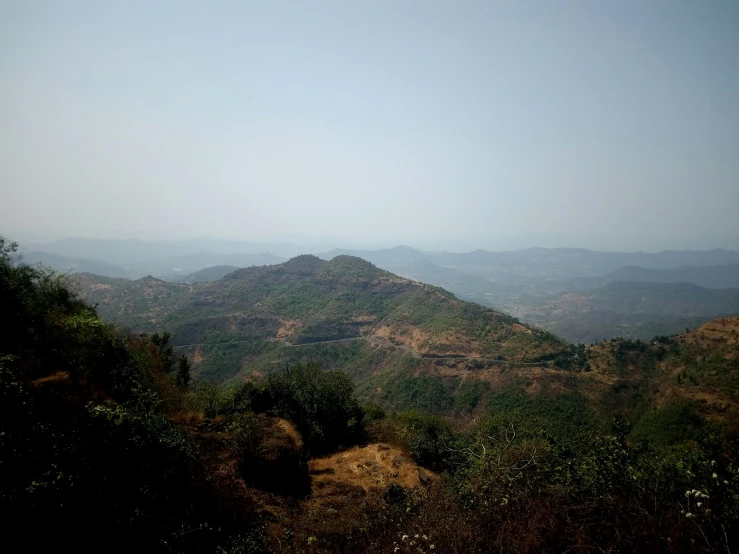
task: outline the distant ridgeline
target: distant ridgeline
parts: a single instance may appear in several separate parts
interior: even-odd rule
[[[543,328],[571,342],[588,344],[615,337],[648,340],[657,335],[673,334],[723,316],[739,315],[739,252],[721,249],[646,253],[599,252],[576,248],[533,248],[503,252],[479,250],[464,253],[426,252],[405,246],[377,250],[333,250],[317,255],[326,260],[345,255],[359,257],[397,275],[443,288],[463,300],[472,301],[515,316],[523,322]],[[312,251],[314,247],[275,243],[267,244],[203,240],[179,241],[112,241],[88,239],[68,239],[49,244],[27,246],[23,258],[29,264],[42,263],[60,272],[90,273],[107,277],[136,279],[149,275],[172,282],[187,283],[215,281],[240,268],[283,263],[287,259],[268,252],[273,248],[283,256]]]
[[[197,553],[478,552],[648,551],[731,552],[739,546],[739,450],[738,446],[739,318],[721,318],[684,334],[647,341],[614,339],[589,347],[569,344],[497,312],[458,300],[444,290],[397,277],[358,258],[339,256],[328,262],[306,255],[277,266],[237,270],[212,283],[173,284],[149,277],[135,281],[82,275],[74,284],[97,308],[77,297],[67,277],[14,262],[14,246],[0,238],[0,498],[6,542],[30,551]],[[95,312],[130,326],[129,330],[102,321]],[[44,532],[27,533],[29,520]]]

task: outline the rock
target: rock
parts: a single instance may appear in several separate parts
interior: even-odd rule
[[[426,485],[431,483],[432,481],[431,477],[422,469],[420,468],[417,470],[419,481],[422,485]]]
[[[331,517],[335,517],[337,516],[339,512],[334,508],[328,508],[326,511],[326,515]]]
[[[390,450],[390,446],[385,444],[379,444],[378,446],[378,450]]]
[[[404,464],[408,462],[408,460],[403,456],[399,454],[394,457],[392,461],[393,466],[397,468]]]

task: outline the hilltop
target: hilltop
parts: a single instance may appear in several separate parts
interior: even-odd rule
[[[217,265],[204,268],[188,275],[183,278],[181,282],[189,283],[207,281],[214,281],[220,279],[229,274],[242,268],[230,265],[229,265]]]
[[[96,305],[102,317],[143,332],[161,329],[171,332],[174,344],[191,354],[199,371],[219,380],[263,372],[281,362],[311,357],[330,367],[344,367],[354,375],[367,375],[382,367],[394,366],[402,359],[422,360],[445,358],[521,362],[551,359],[569,346],[551,334],[523,324],[508,315],[460,300],[446,290],[396,276],[356,257],[342,255],[327,261],[305,254],[278,265],[239,269],[216,281],[185,285],[168,283],[151,277],[133,281],[82,275],[77,282],[84,298]]]

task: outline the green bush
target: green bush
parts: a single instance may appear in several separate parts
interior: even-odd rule
[[[354,386],[350,379],[342,372],[337,370],[323,371],[316,363],[308,363],[289,366],[269,374],[266,380],[265,392],[270,404],[270,412],[293,422],[300,433],[309,452],[314,453],[334,450],[352,444],[361,439],[363,433],[362,422],[364,415],[354,395]]]

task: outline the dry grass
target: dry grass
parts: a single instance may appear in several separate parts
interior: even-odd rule
[[[281,322],[282,324],[277,333],[277,339],[284,340],[291,336],[304,325],[301,320],[282,320]]]
[[[43,386],[51,384],[63,382],[68,380],[70,376],[69,372],[63,371],[58,371],[53,374],[36,379],[32,381],[32,385],[35,387]]]
[[[309,462],[309,467],[313,476],[313,484],[316,489],[328,489],[338,483],[348,483],[362,487],[366,493],[382,491],[393,482],[406,488],[414,488],[420,486],[419,475],[419,466],[411,462],[408,456],[401,449],[385,444],[372,444],[367,446],[353,448],[327,457],[315,459]],[[432,479],[436,478],[430,472],[426,472]]]

